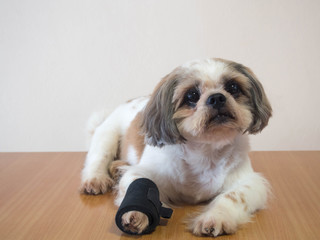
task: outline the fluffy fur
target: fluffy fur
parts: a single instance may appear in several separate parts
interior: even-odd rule
[[[101,123],[95,130],[82,174],[81,192],[88,194],[99,194],[107,192],[118,182],[115,204],[119,206],[130,183],[138,178],[145,177],[155,182],[159,188],[161,201],[168,205],[207,203],[204,209],[187,221],[187,228],[196,235],[215,236],[234,233],[239,226],[249,221],[252,214],[257,210],[265,207],[268,193],[268,183],[261,175],[253,171],[248,154],[249,148],[248,135],[260,132],[267,124],[272,111],[268,100],[261,84],[250,69],[240,64],[222,59],[210,59],[199,61],[192,61],[177,68],[163,78],[150,97],[138,98],[120,106]],[[134,211],[123,215],[123,224],[132,231],[141,232],[148,226],[148,219],[144,214]]]

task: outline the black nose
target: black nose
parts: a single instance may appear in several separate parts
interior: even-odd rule
[[[223,107],[226,102],[226,98],[223,94],[219,93],[217,93],[212,95],[208,98],[207,103],[207,105],[211,106],[212,108],[219,109]]]

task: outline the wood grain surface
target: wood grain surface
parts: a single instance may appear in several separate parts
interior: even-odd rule
[[[80,179],[80,173],[86,153],[0,153],[0,240],[10,239],[14,240],[25,239],[103,239],[107,240],[118,239],[176,239],[206,239],[200,237],[196,237],[186,230],[183,221],[189,213],[197,210],[199,206],[176,208],[171,219],[160,226],[152,234],[136,237],[125,235],[115,226],[114,217],[117,209],[113,204],[114,197],[112,193],[96,196],[79,195],[78,190]],[[320,152],[252,152],[250,156],[255,170],[262,173],[271,183],[273,190],[273,196],[270,200],[268,208],[259,212],[252,218],[252,222],[243,226],[236,234],[228,236],[222,236],[217,239],[253,239],[257,240],[272,239],[305,239],[309,240],[320,239]]]

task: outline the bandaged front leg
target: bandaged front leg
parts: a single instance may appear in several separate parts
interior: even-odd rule
[[[155,183],[150,180],[146,178],[139,178],[130,184],[127,191],[125,196],[119,208],[115,218],[116,223],[120,230],[128,234],[140,235],[141,234],[147,234],[153,232],[158,225],[160,221],[160,217],[166,218],[170,218],[172,214],[173,210],[171,209],[162,207],[159,196],[159,191]]]

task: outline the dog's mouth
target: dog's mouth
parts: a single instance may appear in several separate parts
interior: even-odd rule
[[[209,123],[220,124],[222,124],[227,122],[232,121],[236,119],[234,115],[231,113],[227,111],[218,111],[217,113],[212,116],[209,120]]]

